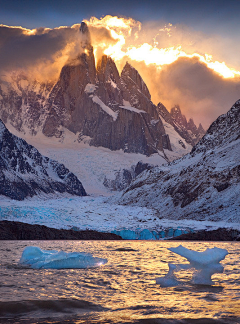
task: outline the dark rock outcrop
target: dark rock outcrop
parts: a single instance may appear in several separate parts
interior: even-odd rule
[[[1,120],[0,121],[0,194],[17,200],[22,200],[27,197],[31,197],[38,194],[43,193],[47,194],[56,192],[63,193],[65,192],[74,195],[81,196],[85,196],[86,193],[81,183],[76,176],[72,173],[62,164],[41,155],[37,149],[30,145],[24,140],[15,136],[9,132]]]
[[[240,241],[240,231],[232,229],[220,228],[219,229],[213,230],[201,230],[196,232],[184,234],[181,235],[170,239],[168,240],[178,240],[203,241]]]
[[[25,223],[20,222],[6,221],[0,221],[0,240],[121,240],[122,238],[116,234],[99,232],[92,230],[79,231],[71,230],[60,229],[50,228],[46,226],[42,225],[33,225]]]

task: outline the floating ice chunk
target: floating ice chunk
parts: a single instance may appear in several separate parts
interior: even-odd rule
[[[174,272],[176,270],[177,266],[174,264],[169,263],[168,265],[169,267],[169,271],[164,277],[156,278],[156,283],[161,285],[163,287],[171,287],[176,286],[180,283],[179,282],[175,277]]]
[[[196,268],[200,267],[201,269],[203,265],[205,265],[219,263],[220,261],[224,259],[228,252],[227,250],[215,247],[210,249],[208,247],[205,251],[201,252],[191,250],[186,248],[181,245],[177,247],[167,248],[171,251],[179,255],[184,257]]]
[[[43,250],[38,247],[30,246],[25,248],[23,252],[20,260],[20,264],[24,265],[28,265],[35,269],[76,269],[94,267],[100,266],[107,263],[107,259],[103,259],[94,257],[90,254],[87,253],[71,252],[68,253],[63,251],[49,250]]]
[[[222,273],[224,269],[222,265],[218,263],[224,259],[228,252],[227,250],[215,247],[211,249],[207,248],[204,252],[199,252],[188,249],[180,245],[175,248],[167,248],[171,251],[186,258],[190,264],[169,264],[169,271],[164,277],[156,278],[156,283],[157,283],[164,287],[174,286],[180,284],[175,277],[174,272],[185,269],[195,269],[196,271],[193,275],[192,279],[192,283],[197,284],[210,285],[214,284],[211,278],[212,275],[216,273]]]

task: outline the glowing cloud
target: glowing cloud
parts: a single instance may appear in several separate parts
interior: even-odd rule
[[[141,23],[130,18],[129,19],[110,16],[108,15],[101,19],[93,17],[88,21],[84,21],[90,26],[98,28],[106,28],[111,34],[112,38],[116,40],[116,44],[109,44],[105,42],[94,44],[93,45],[102,49],[104,54],[112,57],[116,61],[120,61],[124,58],[139,62],[143,61],[146,65],[155,64],[159,70],[163,65],[172,63],[181,57],[193,58],[196,57],[202,62],[207,65],[207,67],[213,70],[224,78],[233,78],[236,76],[240,76],[240,72],[228,67],[225,62],[215,61],[212,56],[206,53],[202,55],[198,53],[189,54],[183,50],[181,44],[176,47],[158,48],[159,42],[157,42],[155,37],[149,41],[153,41],[153,45],[145,42],[137,46],[133,45],[126,47],[127,39],[132,35],[133,29],[135,38],[136,40],[138,37],[138,33],[141,29]],[[169,38],[171,36],[172,24],[168,24],[166,27],[158,29],[161,32],[166,32]]]

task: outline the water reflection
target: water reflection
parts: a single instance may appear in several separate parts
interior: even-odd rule
[[[91,269],[37,270],[22,268],[17,265],[24,247],[33,245],[33,242],[14,241],[10,242],[2,241],[0,255],[0,284],[1,292],[0,315],[6,307],[6,302],[13,311],[16,301],[23,303],[16,313],[23,324],[25,320],[34,323],[34,319],[49,316],[48,323],[54,323],[53,318],[58,318],[55,323],[108,323],[167,323],[171,320],[177,321],[191,319],[190,323],[194,323],[194,319],[206,318],[223,323],[238,323],[240,316],[240,302],[239,257],[240,247],[239,243],[200,243],[196,242],[182,243],[187,248],[200,251],[204,251],[207,247],[211,248],[215,246],[227,249],[229,253],[223,262],[225,268],[224,273],[214,275],[215,286],[191,285],[192,271],[181,271],[177,274],[182,282],[180,286],[162,288],[156,285],[155,278],[166,274],[168,270],[168,262],[179,263],[187,263],[185,259],[168,251],[167,247],[179,246],[179,242],[124,241],[108,242],[54,241],[39,241],[34,243],[43,249],[63,250],[67,252],[88,252],[97,257],[108,259],[108,263],[102,267]],[[63,305],[53,308],[50,301],[57,301],[65,299],[67,307]],[[27,311],[30,303],[37,300],[44,303],[35,304],[35,311]],[[75,300],[88,303],[81,307],[73,307],[71,302]],[[10,311],[7,316],[9,323],[13,323]],[[47,310],[41,305],[50,305]],[[41,323],[47,323],[45,318]]]

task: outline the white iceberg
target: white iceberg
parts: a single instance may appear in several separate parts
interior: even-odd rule
[[[63,251],[49,250],[43,250],[38,247],[30,246],[25,248],[22,254],[20,261],[20,265],[26,265],[30,266],[35,269],[77,269],[93,267],[97,267],[107,263],[108,259],[97,258],[88,253],[70,252],[68,253]]]
[[[193,273],[192,282],[194,284],[210,285],[214,284],[211,278],[212,275],[216,273],[223,273],[224,268],[219,262],[224,259],[228,252],[227,250],[215,247],[210,249],[208,247],[204,252],[199,252],[188,249],[181,245],[175,248],[167,248],[171,251],[181,256],[186,258],[189,262],[189,264],[169,264],[169,271],[164,277],[156,278],[156,283],[161,285],[163,287],[169,287],[179,285],[177,284],[182,283],[176,279],[174,272],[185,269],[192,269],[197,270]]]

